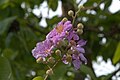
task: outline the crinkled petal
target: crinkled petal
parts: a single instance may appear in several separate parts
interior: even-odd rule
[[[79,40],[79,36],[76,34],[74,34],[73,39],[75,40]]]
[[[77,70],[81,67],[79,66],[83,63],[78,59],[74,60],[72,61],[74,62],[72,62],[75,69],[76,70]]]
[[[63,25],[63,21],[62,21],[58,23],[57,26],[62,25]]]
[[[32,55],[37,59],[39,57],[46,57],[51,54],[51,52],[52,48],[51,50],[52,45],[51,41],[48,39],[45,40],[45,41],[37,43],[36,46],[32,51]]]
[[[65,31],[64,33],[63,31],[60,35],[61,38],[64,38],[66,35]]]
[[[70,22],[72,21],[66,21],[64,24],[64,26],[66,26],[72,23]]]
[[[83,54],[79,54],[80,59],[86,63],[87,63],[87,59],[85,58]]]
[[[67,36],[68,41],[70,42],[70,40],[71,40],[73,36],[73,32],[72,31],[68,33],[70,34]]]
[[[73,54],[72,57],[72,59],[79,59],[79,58],[78,54]]]
[[[85,52],[84,48],[80,47],[76,47],[77,51],[81,53],[85,53]]]
[[[66,59],[66,55],[63,55],[63,56],[62,60],[64,64],[68,64],[67,60]]]
[[[53,36],[57,35],[57,33],[55,29],[55,28],[47,34],[46,39],[52,38]]]
[[[64,29],[64,31],[67,31],[71,29],[72,28],[72,24],[67,25]]]
[[[87,45],[85,44],[88,42],[82,39],[78,41],[77,44],[81,46]]]

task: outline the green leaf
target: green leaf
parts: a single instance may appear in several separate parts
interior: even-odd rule
[[[54,12],[57,8],[58,4],[58,0],[47,0],[49,8],[51,8]]]
[[[38,76],[32,79],[33,80],[45,80],[40,76]]]
[[[114,64],[118,62],[120,59],[120,42],[119,42],[117,47],[113,58],[113,62]]]
[[[112,1],[113,0],[106,0],[104,10],[108,9],[107,10],[109,9],[107,8],[111,5]]]
[[[92,69],[84,65],[83,66],[82,64],[80,69],[83,73],[88,74],[91,76],[92,80],[97,80],[96,77],[93,72]]]
[[[50,76],[51,80],[58,80],[62,78],[65,74],[67,69],[67,66],[63,64],[59,64],[54,70],[54,74]]]
[[[0,5],[1,5],[8,2],[10,0],[0,0]]]
[[[13,21],[14,20],[16,19],[15,15],[14,17],[7,18],[1,21],[0,22],[0,34],[2,34],[6,31],[7,31],[10,25]]]
[[[3,52],[3,57],[4,55],[7,59],[14,60],[15,58],[18,54],[18,52],[17,51],[13,51],[13,50],[9,48],[5,48]]]
[[[8,60],[4,57],[0,57],[0,80],[13,80],[12,72],[10,64]]]

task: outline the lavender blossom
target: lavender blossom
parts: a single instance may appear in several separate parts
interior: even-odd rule
[[[73,61],[72,60],[73,65],[77,71],[79,69],[81,64],[84,62],[86,65],[87,61],[87,60],[82,53],[78,53],[80,54],[74,54],[72,55]]]
[[[84,46],[86,43],[87,42],[83,40],[79,40],[77,43],[77,46],[74,46],[74,50],[78,51],[72,55],[73,61],[72,62],[76,70],[78,70],[80,67],[80,65],[82,62],[87,63],[87,59],[84,57],[83,53],[85,53],[84,47],[83,49],[82,46]]]
[[[79,40],[79,36],[77,34],[74,30],[71,30],[68,35],[67,38],[70,43],[70,40]]]
[[[78,43],[77,41],[75,45],[72,45],[70,49],[72,52],[71,57],[72,55],[72,63],[76,70],[77,70],[81,67],[80,66],[83,62],[86,63],[87,63],[87,59],[84,57],[83,53],[85,53],[85,51],[83,47],[81,46],[84,46],[86,43],[87,42],[81,39],[80,41],[79,39]],[[65,54],[62,59],[64,64],[68,64],[70,62],[67,61],[67,57]]]
[[[49,56],[47,55],[51,55],[51,51],[53,48],[54,47],[52,42],[49,40],[45,40],[45,41],[37,43],[36,46],[32,51],[33,56],[37,59],[37,58],[42,57],[44,57],[42,58]]]
[[[72,28],[72,26],[71,21],[65,21],[67,22],[60,21],[62,22],[59,22],[57,26],[49,33],[48,34],[46,37],[46,39],[48,39],[52,40],[54,44],[58,44],[56,43],[58,42],[64,38],[66,38],[67,34],[66,33],[70,31]]]

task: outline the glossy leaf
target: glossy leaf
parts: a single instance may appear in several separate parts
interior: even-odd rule
[[[7,3],[9,0],[0,0],[0,5]]]
[[[4,57],[0,57],[0,80],[13,80],[13,77],[11,67],[9,61]]]
[[[49,77],[53,80],[57,80],[60,79],[64,76],[66,71],[67,71],[67,66],[62,64],[60,64],[57,66],[56,67],[53,71],[54,71],[54,74]]]
[[[40,76],[38,76],[32,79],[33,80],[45,80]]]
[[[117,46],[116,50],[114,54],[113,61],[114,64],[118,62],[119,60],[120,62],[120,41]]]
[[[92,69],[84,65],[81,65],[80,70],[81,71],[86,74],[89,74],[92,79],[93,80],[97,80],[97,79],[92,70]]]
[[[9,29],[10,25],[12,22],[12,21],[16,19],[16,17],[10,17],[5,19],[1,21],[0,22],[0,34],[2,34]]]

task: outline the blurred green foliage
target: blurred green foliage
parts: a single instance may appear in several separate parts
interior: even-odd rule
[[[67,11],[71,9],[74,11],[78,9],[78,5],[75,0],[59,0],[60,1],[62,2],[62,11],[63,13],[61,17],[55,16],[52,18],[46,18],[47,26],[48,27],[43,27],[39,25],[40,20],[41,22],[42,15],[38,16],[36,16],[33,12],[33,8],[34,10],[35,6],[39,7],[44,1],[46,1],[48,5],[48,9],[52,9],[55,12],[58,6],[58,0],[8,0],[0,0],[0,80],[43,80],[40,76],[44,77],[45,71],[47,69],[46,65],[42,64],[37,64],[31,53],[31,51],[36,44],[38,42],[44,40],[46,35],[53,27],[56,24],[62,19],[62,17],[66,16],[69,18],[67,15]],[[76,72],[73,68],[60,63],[55,69],[54,75],[50,76],[47,80],[84,80],[86,74],[89,74],[92,79],[93,80],[110,80],[112,76],[116,74],[117,71],[105,76],[96,77],[92,66],[92,62],[94,59],[95,61],[97,56],[102,56],[105,61],[109,58],[113,61],[114,65],[120,62],[120,57],[120,10],[113,14],[108,10],[110,5],[111,5],[112,0],[89,0],[84,4],[85,8],[83,11],[81,11],[76,20],[76,25],[78,22],[82,22],[85,26],[84,33],[81,37],[87,40],[88,42],[85,48],[86,52],[85,56],[87,57],[88,61],[88,65],[82,65],[80,71]],[[104,9],[101,9],[99,5],[104,4]],[[103,39],[107,39],[105,43],[102,42]],[[68,72],[71,72],[71,76],[67,75]],[[24,3],[24,8],[20,6]],[[93,15],[92,12],[96,12]],[[91,13],[86,13],[89,12]]]

